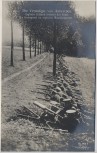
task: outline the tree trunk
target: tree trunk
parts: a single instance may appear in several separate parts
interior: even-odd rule
[[[45,52],[44,51],[44,43],[42,43],[42,48],[41,53]]]
[[[40,55],[41,53],[41,41],[40,43]]]
[[[13,63],[13,21],[11,19],[11,58],[10,65],[13,66],[14,66]]]
[[[56,74],[56,23],[54,19],[54,42],[53,40],[54,44],[54,53],[53,66],[53,76],[57,75]]]
[[[38,41],[38,56],[39,54],[39,39]]]
[[[30,34],[30,41],[29,39],[30,43],[30,59],[31,57],[31,31]]]
[[[36,34],[35,37],[35,52],[34,56],[36,56]]]
[[[44,44],[44,52],[46,52],[46,44]]]
[[[24,37],[24,17],[23,19],[23,61],[25,61],[25,50]]]

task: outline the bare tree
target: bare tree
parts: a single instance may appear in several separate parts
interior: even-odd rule
[[[30,59],[31,57],[31,32],[28,34],[30,35],[29,38],[29,42],[30,54]]]
[[[10,18],[11,32],[11,50],[10,63],[11,66],[14,66],[13,57],[13,22],[15,18],[16,14],[15,10],[16,6],[16,2],[8,2],[8,12],[9,10],[8,15],[9,20]]]

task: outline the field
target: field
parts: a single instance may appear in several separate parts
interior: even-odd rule
[[[81,92],[82,93],[83,103],[81,110],[84,115],[84,124],[80,123],[72,133],[65,132],[59,131],[47,130],[36,128],[36,125],[32,121],[20,118],[15,120],[10,117],[15,115],[17,109],[20,109],[21,106],[24,105],[31,109],[33,105],[33,101],[37,100],[43,104],[48,105],[48,102],[45,100],[38,100],[45,98],[46,87],[51,84],[46,82],[52,78],[52,74],[53,54],[51,53],[44,53],[35,57],[34,57],[32,53],[32,59],[29,58],[29,53],[30,52],[26,51],[26,61],[22,61],[22,55],[20,50],[15,50],[14,55],[15,59],[14,60],[14,67],[10,67],[10,49],[3,49],[2,53],[2,98],[1,109],[2,113],[1,122],[1,129],[2,127],[1,134],[1,147],[2,151],[84,151],[82,152],[89,151],[94,151],[95,141],[95,133],[94,129],[95,121],[95,98],[94,100],[95,94],[95,60],[86,58],[82,58],[64,57],[64,62],[68,67],[68,69],[76,74],[76,78],[80,80],[78,85]],[[36,62],[43,58],[43,60],[38,64],[31,69],[22,73],[11,79],[10,78],[11,75],[21,71],[32,65]],[[9,77],[9,81],[3,82],[3,80]]]

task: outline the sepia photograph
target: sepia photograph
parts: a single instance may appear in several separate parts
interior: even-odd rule
[[[5,1],[2,0],[2,31],[1,74],[1,152],[33,152],[38,151],[53,152],[95,152],[95,136],[96,92],[96,1],[86,0],[82,1],[75,0],[61,1],[41,1],[11,0]]]

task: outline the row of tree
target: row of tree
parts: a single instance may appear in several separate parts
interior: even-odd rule
[[[39,1],[28,1],[30,2],[24,1],[15,2],[17,1],[13,2],[8,2],[9,12],[9,16],[11,23],[11,65],[13,65],[13,22],[18,22],[22,28],[22,40],[23,60],[25,60],[25,50],[24,35],[28,36],[29,40],[30,56],[31,59],[31,47],[34,43],[35,53],[34,55],[36,56],[36,42],[40,42],[40,46],[45,46],[45,51],[51,50],[50,51],[54,52],[54,57],[53,72],[55,76],[56,70],[56,54],[65,54],[71,56],[82,56],[86,55],[87,57],[86,51],[87,49],[87,54],[90,47],[92,43],[95,47],[95,43],[93,44],[95,36],[95,19],[87,19],[79,17],[75,12],[75,10],[73,6],[73,3],[68,1],[57,2],[49,1],[50,2],[43,1],[37,2]],[[53,9],[66,10],[71,10],[71,14],[70,14],[72,17],[71,21],[70,19],[64,20],[56,19],[33,19],[25,18],[25,14],[22,10],[29,10],[33,9],[43,9],[48,9],[55,10]],[[93,51],[92,54],[94,53]]]
[[[13,29],[13,22],[18,22],[19,24],[22,28],[22,42],[19,42],[23,44],[21,45],[20,43],[20,46],[22,46],[23,60],[24,62],[25,60],[25,43],[24,39],[25,41],[24,37],[27,36],[28,36],[29,44],[30,59],[32,56],[31,52],[32,53],[31,47],[32,48],[33,46],[34,52],[34,56],[38,55],[36,54],[42,54],[40,53],[44,52],[45,48],[45,46],[44,42],[40,40],[37,36],[37,33],[36,32],[32,32],[32,26],[31,28],[32,23],[30,20],[30,22],[24,19],[24,17],[21,10],[24,8],[23,5],[26,2],[14,2],[10,1],[12,2],[8,2],[8,11],[9,9],[8,18],[10,19],[11,27],[11,58],[10,65],[13,66],[14,66],[13,57],[13,47],[14,49],[13,35],[15,35]],[[36,29],[38,28],[36,27],[35,27]]]

